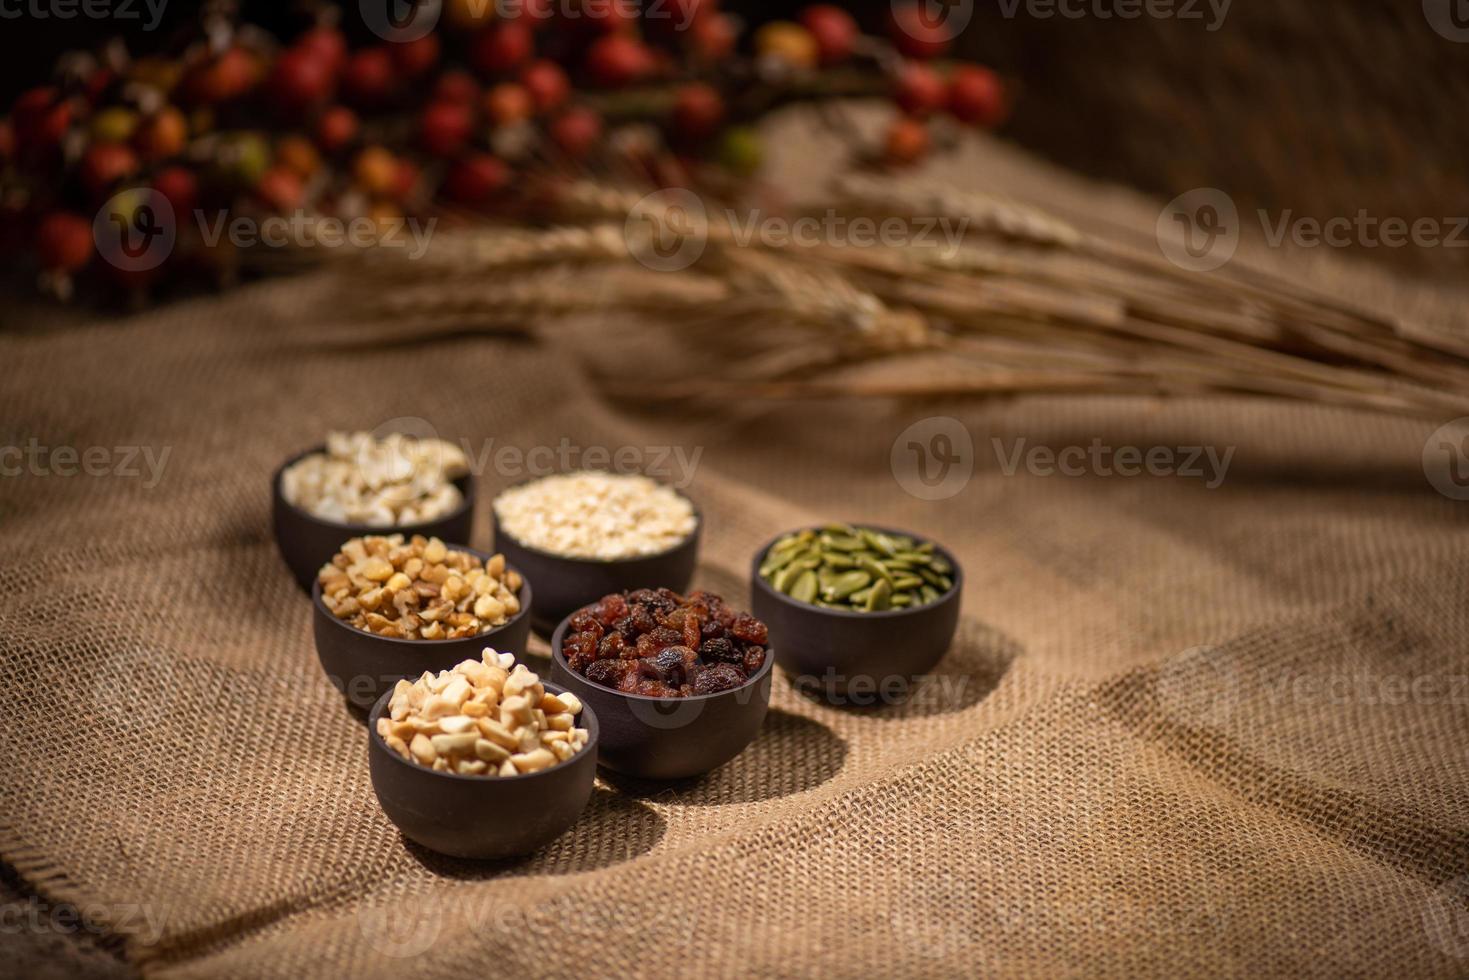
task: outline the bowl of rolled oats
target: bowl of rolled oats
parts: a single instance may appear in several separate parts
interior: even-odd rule
[[[645,476],[597,471],[577,471],[542,477],[508,488],[494,499],[492,509],[495,547],[537,583],[538,597],[533,626],[547,636],[564,617],[608,594],[643,588],[667,587],[681,592],[687,588],[696,566],[702,518],[697,507],[685,494]]]
[[[276,540],[283,559],[303,589],[309,592],[319,567],[332,556],[345,539],[366,534],[395,532],[462,542],[470,539],[476,486],[461,448],[440,439],[422,439],[394,433],[379,437],[367,432],[332,432],[326,442],[289,458],[273,475],[273,520]]]
[[[526,855],[559,836],[575,823],[590,798],[595,778],[599,725],[593,709],[562,687],[544,682],[510,654],[487,648],[449,668],[399,681],[377,699],[368,716],[369,766],[372,784],[383,811],[406,837],[434,851],[461,858],[494,859]]]
[[[530,583],[501,556],[445,544],[441,539],[395,534],[350,538],[319,570],[312,590],[314,643],[325,674],[353,705],[366,709],[399,679],[449,667],[488,646],[524,653],[528,640],[533,602]]]

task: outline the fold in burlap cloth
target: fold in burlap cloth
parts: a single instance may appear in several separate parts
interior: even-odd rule
[[[984,405],[790,405],[733,411],[723,422],[629,415],[586,392],[566,339],[529,343],[456,335],[383,350],[323,311],[324,276],[260,284],[115,323],[5,334],[0,444],[170,448],[163,478],[27,476],[0,481],[6,561],[0,568],[0,638],[5,652],[0,854],[49,898],[79,903],[130,936],[129,953],[149,971],[185,975],[761,974],[1461,975],[1469,970],[1469,787],[1465,509],[1427,486],[1419,455],[1435,424],[1255,402],[1039,399]],[[572,831],[527,861],[483,865],[444,859],[405,843],[374,803],[363,732],[323,677],[313,653],[308,610],[272,546],[267,483],[272,467],[331,428],[363,428],[408,415],[429,418],[445,436],[505,446],[703,447],[692,490],[708,520],[697,584],[746,604],[751,551],[778,529],[832,516],[913,528],[948,543],[966,565],[965,617],[954,647],[917,704],[873,713],[820,707],[778,682],[763,735],[737,760],[698,782],[665,786],[602,783]],[[1020,438],[1039,446],[1235,447],[1221,488],[1188,477],[1005,476],[992,439],[1009,452]],[[967,150],[950,175],[1148,234],[1156,211],[995,148]],[[900,489],[887,462],[894,438],[915,419],[957,416],[975,438],[975,476],[957,497],[925,503]],[[1447,317],[1453,297],[1318,262],[1316,282],[1384,309]],[[485,473],[474,545],[487,548],[487,500],[520,474]],[[777,173],[799,151],[778,140]]]

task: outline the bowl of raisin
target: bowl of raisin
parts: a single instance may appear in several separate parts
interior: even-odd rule
[[[767,627],[751,615],[728,606],[719,596],[699,590],[684,596],[664,587],[613,593],[572,613],[558,625],[552,637],[552,679],[593,707],[602,726],[597,763],[615,772],[643,779],[681,779],[705,773],[733,759],[756,737],[766,714],[771,691],[774,658],[767,646]]]

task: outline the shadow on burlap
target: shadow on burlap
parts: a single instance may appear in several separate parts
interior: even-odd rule
[[[10,559],[0,569],[0,641],[5,652],[0,855],[48,897],[92,905],[128,937],[130,956],[147,970],[173,975],[763,974],[1462,975],[1469,967],[1469,711],[1464,510],[1424,482],[1419,455],[1435,424],[1242,401],[1034,399],[996,404],[748,405],[717,422],[624,412],[585,390],[573,338],[530,343],[460,334],[418,347],[317,352],[319,338],[353,336],[324,306],[331,284],[313,276],[252,286],[102,327],[0,338],[8,378],[0,402],[0,443],[170,447],[165,477],[153,489],[127,477],[6,479],[0,509]],[[779,678],[764,734],[743,756],[707,778],[667,786],[602,781],[582,822],[542,852],[518,863],[476,864],[441,858],[405,842],[377,808],[367,777],[364,727],[343,709],[312,654],[308,607],[272,550],[267,479],[280,460],[333,428],[367,428],[404,414],[429,418],[444,436],[525,449],[540,445],[702,449],[692,490],[708,521],[696,584],[746,604],[752,551],[779,529],[835,515],[912,528],[945,541],[966,565],[965,621],[925,700],[901,710],[838,710],[809,701]],[[1030,445],[1233,446],[1232,466],[1218,490],[1189,477],[1005,476],[994,446]],[[1154,213],[1132,198],[1065,179],[999,147],[971,149],[950,174],[1145,232]],[[904,493],[888,466],[893,439],[914,420],[935,414],[960,418],[975,439],[975,476],[958,496],[928,503]],[[1322,283],[1384,308],[1447,316],[1453,298],[1406,290],[1370,272],[1318,267]],[[521,474],[486,472],[473,546],[488,547],[487,500]]]

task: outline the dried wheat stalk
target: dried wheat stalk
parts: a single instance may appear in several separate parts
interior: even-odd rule
[[[1429,417],[1469,413],[1469,339],[1388,318],[1241,265],[1216,274],[1192,274],[1118,238],[1087,234],[1058,218],[1005,199],[927,183],[850,175],[834,183],[832,204],[849,215],[968,218],[962,246],[953,254],[936,248],[743,243],[719,208],[708,209],[704,251],[694,267],[675,273],[648,270],[638,263],[645,219],[668,220],[640,189],[579,181],[561,193],[556,228],[490,227],[438,235],[418,263],[388,252],[361,258],[346,293],[362,316],[410,318],[418,324],[551,325],[560,316],[629,313],[649,328],[672,325],[688,345],[719,344],[721,357],[705,376],[681,374],[657,385],[601,379],[618,396],[661,399],[723,398],[736,389],[743,398],[997,395],[1030,392],[1121,394],[1243,393]],[[885,381],[853,376],[844,368],[877,362],[901,370],[914,351],[935,353],[956,369],[950,379],[924,372]],[[361,275],[394,285],[387,291],[360,290]]]

